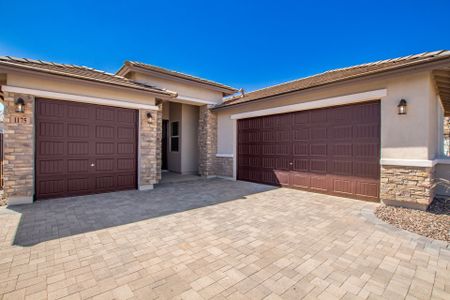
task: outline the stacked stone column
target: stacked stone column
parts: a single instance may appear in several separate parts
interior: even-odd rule
[[[34,120],[34,97],[29,95],[24,95],[6,92],[4,94],[4,138],[3,142],[4,150],[3,170],[4,184],[4,194],[9,204],[17,204],[30,203],[33,201],[34,187],[34,132],[33,128]],[[15,100],[21,97],[25,103],[25,113],[15,113]]]
[[[152,189],[154,184],[158,183],[161,178],[161,150],[162,128],[162,108],[161,104],[158,111],[139,110],[140,117],[139,144],[139,189],[142,190]],[[152,115],[152,120],[149,124],[147,114],[149,111]]]
[[[217,118],[216,114],[211,111],[208,105],[200,106],[199,115],[198,142],[199,144],[199,171],[200,175],[206,177],[215,175],[214,172],[216,155],[217,151]]]

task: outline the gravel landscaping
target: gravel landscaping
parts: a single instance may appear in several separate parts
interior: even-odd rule
[[[436,198],[430,206],[427,211],[422,211],[399,207],[387,206],[383,205],[378,207],[375,212],[376,216],[382,220],[397,227],[434,239],[450,242],[450,199]]]

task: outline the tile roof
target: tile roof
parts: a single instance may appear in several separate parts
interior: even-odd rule
[[[450,51],[446,50],[429,52],[392,59],[385,60],[369,63],[343,68],[331,70],[315,75],[283,83],[258,90],[247,93],[243,95],[234,96],[227,99],[222,103],[217,105],[215,108],[221,108],[266,98],[287,93],[306,89],[344,80],[387,71],[416,64],[433,61],[446,58],[450,58]]]
[[[126,61],[124,65],[125,66],[138,67],[147,70],[164,74],[196,82],[226,90],[231,93],[234,93],[238,91],[236,88],[216,82],[202,78],[183,73],[152,65],[134,61]],[[124,68],[122,67],[116,74],[120,73],[120,71]]]
[[[112,85],[129,88],[145,91],[167,96],[176,96],[176,93],[148,85],[136,82],[133,81],[124,77],[102,71],[87,67],[68,64],[62,64],[37,60],[22,58],[18,58],[7,56],[0,56],[0,67],[3,66],[46,73],[56,75],[79,79],[102,83]]]

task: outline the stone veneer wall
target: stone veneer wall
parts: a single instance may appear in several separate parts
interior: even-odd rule
[[[144,190],[153,188],[153,184],[158,183],[161,178],[161,149],[162,127],[162,113],[161,108],[157,111],[151,111],[154,120],[149,124],[147,120],[147,113],[150,111],[144,110],[139,110],[140,118],[140,130],[139,147],[140,151],[139,158],[139,189]]]
[[[3,163],[4,171],[4,194],[9,204],[31,203],[34,192],[34,134],[33,123],[34,97],[29,95],[24,95],[5,92],[4,95],[4,159]],[[25,113],[15,113],[15,100],[20,97],[25,101]],[[16,117],[22,118],[20,123],[13,122]]]
[[[215,168],[215,175],[220,176],[229,177],[233,177],[233,158],[231,157],[216,157]]]
[[[208,105],[200,106],[199,115],[198,142],[199,144],[199,174],[202,176],[214,176],[217,147],[217,117],[215,113],[211,112]]]
[[[435,176],[435,167],[416,167],[388,166],[381,166],[381,178],[380,197],[383,202],[388,205],[401,206],[425,210],[434,198],[434,192],[433,183]]]

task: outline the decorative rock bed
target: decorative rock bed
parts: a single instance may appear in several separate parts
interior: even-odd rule
[[[399,207],[387,206],[383,205],[378,207],[375,212],[375,215],[382,220],[399,228],[419,234],[434,239],[450,242],[450,199],[436,198],[429,207],[427,211],[422,211]]]

